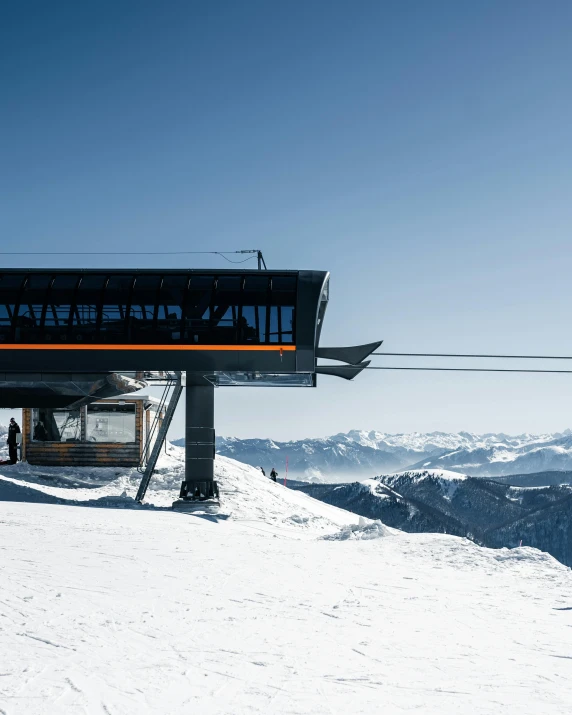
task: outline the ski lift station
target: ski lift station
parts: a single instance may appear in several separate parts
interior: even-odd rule
[[[135,459],[144,471],[137,499],[142,501],[179,399],[185,390],[185,476],[176,508],[187,509],[219,502],[218,488],[214,478],[215,438],[214,400],[215,388],[240,386],[313,388],[321,373],[351,380],[367,366],[366,359],[381,343],[351,347],[320,347],[320,337],[329,297],[329,273],[318,271],[226,270],[35,270],[5,269],[0,277],[0,407],[27,408],[23,417],[25,456],[52,464],[124,464],[124,459]],[[132,394],[153,385],[163,385],[163,396],[158,402]],[[338,361],[337,365],[319,365],[319,358]]]

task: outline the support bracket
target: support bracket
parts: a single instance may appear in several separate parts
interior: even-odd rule
[[[318,347],[316,351],[316,357],[326,359],[336,360],[354,365],[361,363],[372,353],[379,348],[383,341],[379,341],[365,345],[344,347]]]
[[[162,447],[164,443],[183,389],[183,379],[180,371],[176,372],[177,377],[165,416],[154,444],[139,487],[136,498],[137,502],[141,503],[144,498],[152,475],[155,468]]]

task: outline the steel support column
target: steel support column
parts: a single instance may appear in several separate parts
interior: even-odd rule
[[[214,386],[203,379],[194,385],[191,376],[187,373],[186,400],[185,456],[185,479],[181,487],[180,498],[187,500],[209,500],[218,498],[218,488],[214,478],[215,440],[214,415]]]

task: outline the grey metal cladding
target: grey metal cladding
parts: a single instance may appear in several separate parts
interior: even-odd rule
[[[318,335],[318,317],[320,305],[320,300],[326,282],[329,278],[329,273],[325,271],[299,271],[298,276],[298,284],[296,314],[296,370],[300,372],[313,372],[315,368],[316,351]]]
[[[325,271],[248,271],[142,270],[10,269],[0,272],[0,304],[14,307],[7,311],[9,318],[0,319],[0,370],[66,372],[134,371],[155,370],[234,371],[313,374],[319,337],[318,317],[323,315],[327,301],[326,285],[330,274]],[[218,283],[241,278],[236,305],[230,288],[226,303],[217,303],[224,291]],[[202,302],[195,304],[195,290],[207,297],[208,312],[202,313]],[[224,306],[234,306],[231,318],[225,318],[221,311]],[[249,287],[257,282],[266,282],[266,290]],[[237,346],[236,350],[219,350],[214,345]],[[89,350],[90,341],[96,346],[105,348]],[[274,288],[280,282],[291,287]],[[141,349],[129,349],[131,345],[140,345]],[[139,288],[139,278],[146,278]],[[259,305],[259,294],[265,298]],[[124,284],[115,283],[125,277]],[[255,333],[252,338],[252,319]]]
[[[61,351],[43,350],[40,344],[37,350],[18,350],[17,346],[9,351],[0,351],[0,358],[6,364],[18,364],[21,369],[33,371],[40,364],[47,370],[54,371],[76,370],[80,367],[89,372],[104,371],[116,372],[139,371],[170,370],[202,371],[207,372],[235,370],[255,370],[271,372],[296,372],[295,351],[287,350],[280,352],[281,345],[276,344],[274,349],[262,352],[233,350],[219,351],[214,350],[186,351],[167,351],[159,349],[135,350],[124,350],[111,344],[107,350],[96,351],[71,349]]]
[[[351,365],[319,366],[315,369],[317,374],[339,377],[347,380],[351,380],[359,374],[369,365],[371,361],[367,361],[356,365]]]
[[[359,363],[366,359],[373,352],[379,348],[383,341],[379,341],[365,345],[342,347],[317,347],[317,357],[327,359],[336,360],[354,365]]]

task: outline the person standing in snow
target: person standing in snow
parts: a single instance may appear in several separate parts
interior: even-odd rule
[[[8,431],[8,437],[7,442],[9,450],[9,464],[16,464],[18,460],[17,451],[17,439],[16,435],[21,432],[20,428],[13,417],[10,420]]]
[[[276,468],[272,468],[270,475],[271,479],[275,482],[278,474],[275,469]]]

